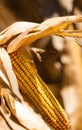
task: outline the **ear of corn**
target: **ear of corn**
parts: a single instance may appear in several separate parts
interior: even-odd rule
[[[56,130],[68,130],[70,126],[70,123],[68,118],[66,114],[54,96],[51,92],[48,87],[42,80],[39,76],[35,68],[33,61],[29,58],[29,54],[23,50],[22,49],[10,54],[11,61],[12,63],[13,69],[17,77],[20,90],[25,96],[27,99],[34,107],[37,111],[37,112],[41,114],[43,118],[50,126]]]

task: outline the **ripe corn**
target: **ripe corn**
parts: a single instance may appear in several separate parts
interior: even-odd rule
[[[30,103],[34,106],[35,110],[37,110],[38,113],[40,113],[44,120],[55,130],[68,130],[70,127],[70,123],[68,118],[62,107],[60,105],[52,93],[49,89],[47,85],[44,83],[40,77],[37,72],[33,61],[30,57],[28,52],[23,49],[21,49],[17,51],[10,54],[10,56],[12,64],[13,69],[17,77],[20,90],[25,96]]]

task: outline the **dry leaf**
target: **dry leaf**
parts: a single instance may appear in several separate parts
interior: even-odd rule
[[[11,88],[9,89],[12,89],[15,94],[22,100],[22,97],[19,91],[17,80],[15,75],[12,69],[12,65],[9,57],[6,51],[2,48],[1,50],[0,48],[0,58],[6,71],[8,79],[9,79],[9,81]]]
[[[41,38],[52,34],[57,35],[63,37],[69,36],[70,37],[82,37],[82,31],[80,30],[76,31],[78,30],[74,30],[68,31],[70,30],[65,30],[69,25],[73,23],[82,22],[82,16],[68,16],[66,17],[57,17],[49,19],[45,21],[40,24],[35,23],[25,22],[25,26],[24,23],[24,22],[15,23],[9,27],[4,31],[0,34],[0,43],[1,45],[6,43],[6,42],[12,38],[12,39],[7,48],[8,52],[10,53],[17,50],[18,48],[28,45]],[[22,29],[21,27],[22,24]],[[24,30],[23,28],[24,25]],[[18,30],[19,28],[19,32]],[[14,39],[13,37],[14,35]]]
[[[42,60],[40,54],[40,53],[44,53],[46,51],[43,49],[33,47],[29,50],[33,51],[37,58],[41,63]]]
[[[14,115],[20,123],[21,124],[26,128],[27,128],[31,130],[35,129],[37,130],[41,130],[45,129],[46,130],[50,130],[50,129],[42,119],[40,115],[36,114],[33,110],[29,105],[30,104],[25,104],[25,102],[21,102],[14,97],[12,92],[7,89],[1,89],[1,96],[5,98],[6,101],[9,108]]]
[[[7,130],[5,129],[9,130],[13,130],[11,129],[16,130],[27,130],[27,129],[23,127],[19,124],[18,124],[12,120],[11,119],[8,114],[5,113],[1,107],[0,108],[0,113],[1,113],[0,117],[1,115],[0,120],[0,126],[1,130]]]
[[[9,83],[7,79],[1,70],[0,71],[0,82],[1,84],[1,79],[3,79],[5,83],[9,86]]]
[[[17,37],[15,36],[20,34],[21,34],[21,33],[26,31],[27,30],[31,31],[29,30],[37,26],[39,24],[30,22],[25,22],[21,21],[23,22],[17,22],[8,27],[0,33],[0,44],[2,45],[7,42],[7,41],[13,37]]]

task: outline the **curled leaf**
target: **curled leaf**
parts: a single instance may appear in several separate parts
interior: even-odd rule
[[[23,47],[33,43],[35,41],[43,37],[54,34],[55,35],[63,37],[69,36],[72,37],[82,37],[82,30],[74,31],[66,31],[65,29],[70,25],[73,23],[82,22],[82,16],[66,16],[68,17],[63,17],[53,18],[46,20],[40,24],[38,24],[38,25],[34,27],[30,27],[29,31],[28,29],[26,30],[15,38],[16,39],[12,39],[12,40],[8,46],[7,49],[10,54],[12,52],[15,51],[21,47]]]
[[[17,22],[11,25],[4,30],[0,33],[0,45],[2,45],[6,43],[7,41],[13,37],[15,37],[23,32],[27,31],[26,30],[30,31],[29,30],[37,26],[39,24],[35,23],[29,22],[21,21],[23,22]]]
[[[5,100],[10,110],[20,123],[21,124],[26,128],[27,128],[31,130],[35,129],[37,130],[41,130],[45,129],[46,130],[50,130],[50,129],[47,125],[43,120],[40,115],[36,114],[28,103],[27,104],[24,102],[19,102],[21,101],[17,100],[17,96],[15,99],[15,95],[12,94],[14,93],[9,90],[5,88],[6,89],[2,88],[4,89],[1,89],[1,95],[4,99],[5,97]]]
[[[12,65],[9,57],[6,51],[2,48],[1,50],[0,48],[0,58],[6,71],[9,82],[11,87],[9,88],[12,89],[15,94],[21,99],[22,99],[22,97],[19,91],[19,89],[16,77],[12,69]]]

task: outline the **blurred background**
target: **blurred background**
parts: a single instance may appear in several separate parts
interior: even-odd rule
[[[69,117],[71,122],[71,130],[82,130],[82,49],[73,41],[68,41],[62,38],[53,35],[49,37],[46,37],[37,41],[32,45],[33,47],[45,49],[45,53],[40,54],[41,56],[42,61],[39,61],[35,54],[34,56],[35,64],[36,64],[38,71],[38,72],[42,78],[50,88],[62,106],[65,110]],[[82,0],[0,0],[0,31],[1,31],[11,24],[17,21],[27,21],[40,23],[44,20],[51,17],[55,17],[71,15],[81,15],[82,13]],[[75,24],[71,26],[73,27],[71,28],[80,29],[82,28],[82,24],[75,25]]]

